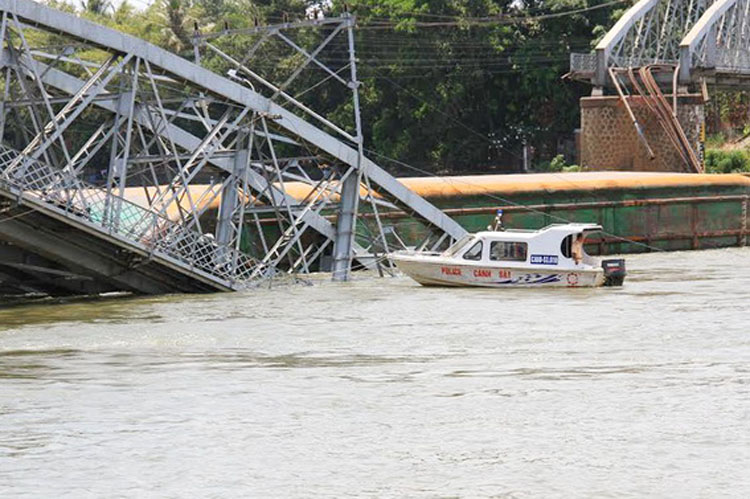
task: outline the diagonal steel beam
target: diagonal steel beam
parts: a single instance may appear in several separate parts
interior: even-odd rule
[[[11,174],[16,164],[25,158],[36,159],[42,156],[49,146],[60,137],[63,133],[88,106],[100,92],[104,90],[108,82],[115,76],[116,72],[130,60],[131,56],[127,55],[122,60],[112,71],[99,81],[99,77],[102,73],[95,75],[94,82],[100,81],[87,96],[83,97],[85,90],[74,95],[73,99],[49,122],[45,126],[42,132],[32,139],[19,157],[4,172],[5,177]],[[82,89],[86,89],[93,84],[91,80],[83,85]],[[104,65],[109,68],[109,63]],[[57,122],[63,120],[61,124]]]
[[[138,109],[134,120],[151,132],[168,137],[176,145],[189,151],[199,148],[202,140],[172,123],[161,123],[158,130],[154,130],[146,110]],[[41,68],[47,70],[43,81],[47,84],[67,93],[73,94],[85,83],[77,78],[57,69],[49,68],[43,63],[37,61],[36,64]],[[247,181],[256,192],[268,192],[278,204],[297,205],[297,200],[266,181],[264,177],[253,170],[248,168]],[[331,223],[325,218],[307,214],[304,221],[309,223],[315,230],[329,238],[333,238],[335,230]],[[232,158],[218,156],[209,158],[210,164],[230,174],[235,170]],[[111,112],[116,112],[117,104],[111,101],[94,101],[94,105]]]
[[[637,22],[641,21],[659,2],[659,0],[641,0],[625,12],[612,29],[600,40],[595,49],[596,55],[596,65],[595,84],[598,86],[604,86],[607,81],[607,71],[610,55],[617,44],[624,38]]]
[[[254,91],[142,40],[81,18],[39,4],[31,0],[0,0],[0,10],[12,12],[29,24],[60,32],[112,51],[139,57],[175,76],[256,111],[277,116],[276,124],[351,166],[358,167],[360,157],[357,150]],[[398,203],[406,206],[420,218],[448,233],[454,238],[461,238],[466,232],[461,226],[438,209],[405,187],[371,160],[364,158],[362,163],[363,173],[369,175],[372,181],[379,185],[386,194]]]

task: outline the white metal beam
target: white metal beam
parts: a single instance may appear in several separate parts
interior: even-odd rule
[[[161,124],[161,130],[154,130],[145,110],[139,108],[136,112],[135,121],[145,128],[153,132],[168,135],[174,143],[186,150],[191,151],[200,147],[201,139],[191,134],[178,126],[171,124]],[[62,71],[50,67],[38,61],[36,63],[42,71],[44,83],[68,93],[75,94],[78,88],[83,85],[83,81]],[[297,203],[295,199],[273,186],[269,185],[263,176],[250,169],[248,173],[248,181],[258,192],[271,192],[279,204],[287,203],[293,205]],[[306,220],[314,229],[332,239],[335,231],[329,221],[322,217],[311,217],[310,221]],[[234,163],[231,158],[224,156],[212,157],[208,160],[214,166],[230,174],[234,172]],[[112,112],[116,112],[117,104],[111,101],[94,101],[93,105]]]

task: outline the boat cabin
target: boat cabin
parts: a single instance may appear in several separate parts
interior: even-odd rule
[[[484,265],[510,267],[577,267],[573,255],[573,243],[580,234],[585,240],[588,235],[602,230],[601,226],[594,224],[553,224],[536,231],[519,230],[485,231],[465,236],[445,251],[442,256],[460,260],[464,263],[474,263]],[[582,250],[582,265],[597,265],[596,261]]]

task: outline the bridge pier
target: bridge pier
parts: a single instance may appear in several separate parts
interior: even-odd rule
[[[582,98],[580,102],[581,118],[580,165],[587,170],[652,171],[666,171],[683,172],[690,171],[654,113],[647,106],[643,98],[639,96],[628,97],[628,102],[655,157],[651,159],[643,143],[639,138],[634,125],[621,99],[617,96],[593,96]],[[677,117],[688,140],[702,160],[702,132],[705,120],[705,114],[703,97],[699,94],[678,95],[677,104]],[[671,104],[672,95],[666,96]]]

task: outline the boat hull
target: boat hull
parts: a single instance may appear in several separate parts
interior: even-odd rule
[[[391,259],[402,272],[420,284],[426,286],[475,287],[596,287],[604,285],[604,270],[599,268],[554,269],[529,267],[525,268],[464,264],[437,258],[393,255]]]

